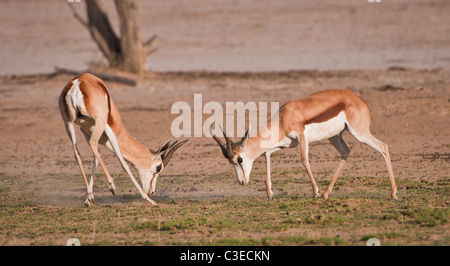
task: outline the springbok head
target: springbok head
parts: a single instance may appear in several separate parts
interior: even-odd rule
[[[210,133],[213,138],[217,143],[221,149],[223,155],[229,162],[234,168],[236,175],[238,181],[240,185],[248,184],[250,175],[252,168],[254,160],[249,158],[246,154],[246,147],[249,136],[251,129],[251,127],[247,130],[245,134],[239,142],[233,142],[227,135],[226,131],[219,125],[220,130],[222,131],[225,139],[225,144],[216,136],[212,130],[212,123],[209,128]]]
[[[156,190],[156,186],[157,178],[168,164],[173,155],[174,155],[175,151],[188,141],[187,139],[180,142],[176,141],[172,143],[172,139],[168,141],[156,151],[151,149],[149,151],[153,154],[152,159],[153,162],[150,169],[142,170],[138,169],[140,179],[145,193],[150,196],[154,194]]]

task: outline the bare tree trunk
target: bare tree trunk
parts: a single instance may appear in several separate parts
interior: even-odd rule
[[[139,19],[138,10],[134,0],[114,0],[119,17],[121,34],[120,39],[114,32],[108,18],[105,4],[103,0],[86,0],[86,6],[88,21],[84,21],[76,12],[72,5],[69,4],[76,18],[89,29],[92,37],[103,54],[108,60],[110,67],[118,68],[128,72],[139,73],[146,69],[146,63],[148,56],[157,50],[151,48],[156,36],[152,36],[149,40],[145,42],[142,36]]]
[[[120,20],[121,37],[121,46],[123,53],[127,55],[123,57],[122,67],[128,71],[138,73],[146,69],[146,60],[148,56],[144,46],[144,40],[142,36],[137,8],[134,0],[115,0],[116,6]]]

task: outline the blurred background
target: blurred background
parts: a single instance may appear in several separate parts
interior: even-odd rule
[[[156,34],[155,46],[158,50],[149,56],[146,63],[148,71],[177,71],[198,70],[221,71],[274,71],[315,69],[319,70],[384,69],[391,67],[401,67],[422,69],[437,68],[450,69],[450,0],[382,0],[378,3],[365,0],[279,0],[275,1],[265,0],[169,0],[136,0],[143,35],[146,39]],[[31,1],[27,0],[1,0],[0,5],[0,75],[46,73],[53,72],[55,67],[63,67],[80,71],[99,66],[107,66],[107,62],[87,30],[75,17],[66,0]],[[106,0],[108,16],[117,35],[121,33],[114,1]],[[85,0],[71,4],[81,17],[86,18]]]

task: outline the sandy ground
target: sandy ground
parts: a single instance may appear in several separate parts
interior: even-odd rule
[[[177,116],[169,112],[176,101],[185,101],[192,105],[195,92],[203,94],[203,101],[232,102],[285,102],[323,89],[344,88],[352,90],[366,100],[372,112],[372,132],[376,137],[389,144],[400,198],[408,196],[408,186],[422,182],[443,185],[446,193],[440,195],[448,208],[448,196],[450,140],[450,22],[448,1],[383,1],[380,5],[361,0],[343,1],[239,1],[228,4],[218,1],[138,1],[145,35],[158,34],[159,51],[149,59],[149,68],[156,71],[139,76],[127,75],[139,81],[134,87],[112,82],[106,82],[127,128],[136,139],[154,149],[169,139],[175,139],[170,132],[171,123]],[[75,69],[85,69],[89,66],[102,64],[101,56],[87,33],[72,16],[64,1],[5,1],[0,2],[0,75],[0,176],[2,185],[25,189],[19,193],[34,195],[31,203],[62,207],[83,206],[85,191],[57,106],[57,100],[63,87],[73,77],[68,75],[46,76],[35,73],[51,73],[55,65]],[[253,195],[264,197],[264,158],[259,158],[255,163],[250,186],[238,186],[233,172],[213,140],[204,136],[193,138],[178,152],[162,176],[154,199],[163,203],[173,199],[204,200]],[[343,136],[353,151],[342,175],[348,177],[378,177],[387,182],[386,166],[380,155],[370,147],[360,144],[347,133]],[[309,197],[312,193],[301,163],[298,149],[287,149],[273,157],[272,167],[278,174],[286,169],[297,172],[288,174],[289,178],[305,180],[302,184],[287,188],[277,184],[277,174],[273,174],[275,197],[288,194]],[[95,184],[102,184],[97,194],[100,204],[143,203],[113,155],[102,148],[102,154],[111,172],[124,177],[116,198],[110,197],[101,176]],[[310,154],[312,169],[323,193],[332,172],[338,164],[338,153],[325,141],[310,145]],[[341,187],[330,195],[353,195],[357,197],[367,193],[376,197],[389,197],[389,189],[374,191],[356,183],[356,188]],[[77,132],[86,169],[90,172],[91,154],[81,134]],[[63,176],[70,178],[66,183]]]

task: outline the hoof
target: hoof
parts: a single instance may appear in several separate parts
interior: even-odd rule
[[[327,199],[328,198],[328,194],[326,193],[325,192],[322,196],[322,198]]]
[[[268,200],[271,201],[273,200],[274,193],[272,190],[269,195],[268,193]]]
[[[95,204],[95,201],[94,200],[90,200],[89,198],[87,199],[86,199],[85,203],[85,207],[90,207]]]
[[[150,203],[152,207],[156,207],[159,208],[159,205],[157,203],[153,202],[148,202]]]
[[[92,193],[88,193],[88,196],[85,202],[85,206],[88,207],[89,207],[94,204],[95,204],[95,199]]]
[[[113,183],[110,187],[109,191],[111,192],[113,197],[116,195],[116,190],[114,185]]]
[[[158,206],[156,202],[151,199],[145,194],[143,196],[144,200],[145,200],[153,206]]]
[[[320,196],[319,192],[319,188],[317,186],[313,186],[313,198],[319,198]]]

